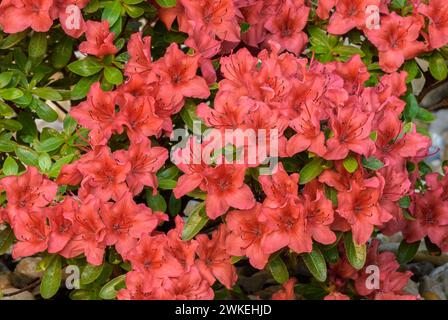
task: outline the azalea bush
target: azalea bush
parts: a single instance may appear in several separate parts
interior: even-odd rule
[[[422,241],[434,255],[448,251],[448,176],[433,172],[424,160],[432,151],[426,124],[434,119],[431,113],[421,107],[411,85],[416,78],[431,83],[447,79],[448,37],[448,3],[444,0],[153,0],[0,0],[0,224],[0,254],[12,254],[13,260],[36,255],[42,257],[39,268],[45,272],[40,285],[41,297],[50,298],[62,291],[73,299],[296,299],[421,299],[403,291],[412,274],[402,266],[412,260]],[[250,158],[253,141],[236,135],[225,143],[208,138],[198,141],[194,131],[216,137],[230,129],[242,134],[248,130],[263,130],[269,137],[265,146],[270,152],[252,162],[240,158],[243,150]],[[270,274],[264,293],[245,292],[240,281],[264,269]],[[380,252],[378,236],[400,233],[404,234],[398,252]],[[79,270],[79,281],[71,286],[64,280],[69,270]],[[379,286],[368,286],[373,265],[379,273]],[[174,138],[178,129],[184,129],[186,136]],[[269,161],[277,161],[268,173]]]

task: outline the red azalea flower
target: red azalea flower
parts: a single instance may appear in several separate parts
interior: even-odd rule
[[[57,190],[57,184],[47,178],[38,172],[37,168],[33,167],[28,167],[26,172],[19,176],[8,176],[0,179],[0,188],[2,188],[6,191],[6,195],[8,202],[6,207],[7,219],[12,225],[16,217],[18,214],[34,209],[42,208],[46,206],[55,198]]]
[[[375,149],[375,145],[373,141],[370,137],[373,114],[369,114],[361,111],[356,101],[352,100],[351,103],[343,107],[337,109],[336,114],[330,120],[330,125],[334,135],[327,141],[327,152],[324,157],[325,159],[332,160],[337,160],[346,158],[349,152],[352,151],[358,154],[364,155],[368,157]]]
[[[386,72],[394,72],[403,64],[405,60],[411,59],[415,57],[426,50],[426,46],[424,43],[417,41],[417,39],[423,26],[422,20],[415,16],[402,17],[393,12],[388,16],[381,18],[381,25],[379,30],[367,30],[366,34],[369,40],[376,46],[379,51],[379,63],[382,69]]]
[[[186,12],[188,19],[193,21],[195,25],[202,25],[206,26],[207,30],[212,33],[222,40],[225,40],[235,42],[239,42],[240,27],[239,27],[233,2],[232,0],[181,0]]]
[[[158,218],[152,214],[152,210],[143,204],[136,205],[130,193],[126,193],[114,204],[108,203],[101,209],[101,217],[106,228],[105,245],[115,245],[117,252],[124,257],[134,248],[137,243],[137,240],[144,234],[149,234],[158,226]]]
[[[176,278],[166,278],[162,283],[162,287],[159,295],[159,299],[166,300],[212,300],[214,297],[214,292],[207,280],[203,278],[197,267],[193,267],[189,272],[183,274]]]
[[[151,60],[151,37],[149,36],[142,38],[142,32],[132,34],[128,43],[128,47],[129,59],[125,66],[125,75],[130,76],[136,74],[140,76],[148,82],[156,81],[156,77],[153,68],[153,64]]]
[[[62,250],[72,238],[74,236],[74,232],[73,223],[75,215],[79,209],[79,203],[71,197],[66,197],[63,202],[51,207],[46,208],[45,212],[48,219],[51,231],[49,238],[48,247],[48,253],[56,253]]]
[[[352,29],[355,28],[363,29],[366,25],[368,14],[366,10],[369,5],[373,5],[379,7],[380,1],[378,0],[336,0],[336,11],[331,17],[328,29],[329,33],[340,35],[345,34]],[[328,10],[330,3],[326,3],[327,1],[323,2],[324,8]]]
[[[15,236],[18,241],[13,247],[12,253],[13,259],[18,259],[22,257],[31,256],[37,253],[45,251],[47,249],[48,245],[50,229],[46,222],[44,210],[40,209],[35,210],[25,211],[16,216],[12,225]]]
[[[123,122],[120,115],[116,113],[115,106],[116,92],[104,92],[101,88],[99,82],[92,85],[87,97],[87,100],[74,107],[70,111],[70,115],[78,121],[80,125],[91,130],[89,134],[91,145],[105,145],[113,133],[122,133],[122,126]]]
[[[354,181],[351,184],[350,190],[338,193],[338,206],[337,211],[351,226],[354,241],[359,244],[363,244],[367,242],[371,235],[374,229],[374,226],[380,226],[392,218],[392,216],[386,212],[382,212],[379,204],[379,200],[381,196],[382,188],[381,182],[378,178],[374,177],[365,180],[361,183]]]
[[[422,3],[418,7],[418,12],[424,15],[429,18],[430,22],[428,27],[430,44],[432,49],[437,49],[442,47],[448,44],[448,3],[443,0],[431,0],[428,5]]]
[[[320,129],[320,118],[319,111],[315,105],[314,107],[308,106],[304,106],[299,116],[290,122],[290,126],[297,133],[289,139],[287,143],[286,149],[289,156],[292,156],[303,151],[307,150],[316,154],[322,157],[326,152],[324,133]]]
[[[135,248],[129,253],[128,258],[135,270],[141,272],[160,278],[169,277],[179,277],[184,271],[184,269],[179,261],[166,250],[167,241],[166,240],[166,235],[160,234],[154,236],[150,236],[146,234],[143,234]]]
[[[30,27],[37,32],[46,32],[51,28],[53,21],[50,16],[50,10],[54,0],[4,0],[0,5],[0,25],[5,33],[18,33],[23,31]]]
[[[124,99],[125,103],[121,106],[120,113],[120,117],[127,129],[126,131],[130,141],[136,143],[146,140],[147,137],[159,134],[162,129],[163,119],[159,118],[155,113],[155,102],[154,98],[149,96],[136,98],[128,96]]]
[[[223,164],[208,170],[205,175],[207,197],[205,201],[206,205],[206,213],[211,219],[215,219],[225,213],[231,207],[244,210],[247,209],[251,209],[255,204],[255,199],[250,188],[244,183],[245,172],[246,168],[244,166]]]
[[[142,191],[144,186],[148,186],[153,188],[154,195],[157,191],[158,182],[156,175],[157,172],[163,165],[168,158],[168,151],[162,147],[151,147],[151,141],[147,140],[140,143],[131,143],[127,151],[121,150],[114,152],[113,156],[122,164],[130,163],[131,168],[126,178],[126,182],[133,195],[137,195]]]
[[[270,175],[260,175],[258,179],[264,192],[266,196],[262,206],[268,207],[273,209],[286,206],[289,201],[293,201],[298,198],[298,189],[299,175],[298,173],[294,173],[289,176],[287,172],[284,169],[282,163],[279,163],[277,169],[274,174]]]
[[[282,49],[285,49],[296,54],[300,54],[303,50],[308,40],[307,34],[302,31],[305,27],[308,19],[310,8],[304,5],[304,0],[289,0],[282,5],[279,12],[275,15],[274,15],[266,22],[265,27],[271,34],[266,38],[276,42],[280,45]]]
[[[207,235],[203,234],[196,236],[196,240],[198,244],[197,252],[198,258],[196,264],[203,277],[208,280],[210,285],[213,285],[215,278],[228,289],[231,289],[237,280],[237,276],[236,269],[231,262],[231,257],[227,252],[225,247],[226,231],[225,226],[222,225],[212,233],[212,237],[210,240]]]
[[[119,199],[128,188],[125,182],[127,176],[131,169],[131,162],[120,163],[112,157],[110,150],[106,147],[102,147],[102,148],[91,161],[80,163],[78,165],[78,169],[83,175],[83,179],[78,194],[81,198],[86,198],[90,195],[97,197],[104,202],[109,200],[111,198],[115,200]]]
[[[157,69],[162,78],[161,82],[171,87],[171,95],[179,95],[183,97],[206,98],[210,95],[210,91],[206,82],[202,77],[196,75],[198,67],[199,57],[197,54],[193,56],[187,55],[181,51],[176,43],[172,43],[168,48],[164,56],[157,61]]]
[[[86,21],[86,40],[79,45],[79,49],[82,53],[96,56],[102,59],[104,56],[117,54],[118,50],[113,43],[114,37],[114,33],[109,31],[109,22],[105,20],[101,22],[91,21]]]
[[[269,232],[264,234],[261,244],[265,253],[270,254],[285,247],[288,247],[296,253],[312,252],[312,242],[311,238],[306,232],[305,214],[305,209],[302,203],[298,201],[290,201],[285,207],[276,209],[264,208],[260,217],[261,221],[267,224],[270,230]]]
[[[263,252],[261,242],[263,235],[269,231],[269,230],[265,223],[259,222],[260,213],[262,208],[261,204],[257,203],[254,208],[247,210],[240,211],[235,210],[228,213],[226,217],[226,226],[229,231],[226,240],[226,248],[228,253],[234,256],[247,256],[251,265],[258,269],[263,269],[267,263],[270,255]]]
[[[74,235],[74,236],[59,253],[61,255],[66,258],[73,258],[81,254],[85,255],[88,263],[95,265],[102,265],[104,253],[106,246],[105,241],[106,229],[99,213],[103,204],[99,199],[91,196],[84,201],[72,217],[65,217],[71,219]]]

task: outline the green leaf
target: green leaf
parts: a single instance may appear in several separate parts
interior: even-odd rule
[[[78,290],[74,290],[70,292],[69,296],[71,300],[98,300],[96,291],[95,290],[79,289]]]
[[[89,264],[87,264],[83,269],[80,279],[80,283],[83,285],[89,284],[95,281],[100,275],[103,270],[104,266],[104,264],[99,265],[101,266],[96,266]]]
[[[2,170],[4,175],[8,176],[13,175],[17,175],[18,171],[18,165],[14,159],[14,158],[11,157],[9,155],[5,160],[3,164]]]
[[[118,287],[124,287],[125,282],[126,274],[123,274],[111,280],[102,287],[99,293],[99,297],[106,300],[111,300],[116,298],[117,292]]]
[[[187,100],[184,106],[181,110],[180,114],[181,118],[190,131],[194,131],[194,122],[202,123],[202,120],[197,116],[196,111],[197,107],[195,103],[191,100]]]
[[[15,132],[19,131],[23,128],[21,123],[18,121],[11,119],[0,119],[0,129],[3,128],[13,132]]]
[[[10,82],[12,80],[13,74],[12,72],[2,72],[4,73],[0,73],[0,88],[3,88],[7,86]]]
[[[39,99],[33,99],[33,105],[34,103],[36,109],[35,110],[38,116],[43,120],[49,122],[53,122],[57,120],[58,119],[58,115],[56,111],[54,110],[43,101]]]
[[[123,0],[124,3],[128,5],[133,5],[141,3],[146,0]]]
[[[168,179],[172,180],[176,178],[177,177],[179,173],[179,169],[175,166],[170,166],[170,167],[158,173],[157,174],[157,178],[160,179]]]
[[[404,114],[405,120],[410,121],[412,121],[416,116],[417,115],[420,108],[417,100],[415,96],[411,93],[407,95],[406,100],[406,106],[404,112]]]
[[[55,295],[59,289],[61,283],[62,269],[61,271],[62,266],[61,257],[58,255],[53,255],[53,256],[43,275],[41,284],[40,285],[40,292],[41,296],[45,299],[49,299]]]
[[[39,168],[40,168],[42,172],[47,172],[51,167],[52,162],[50,157],[47,153],[43,153],[39,155],[38,162]]]
[[[5,103],[1,101],[0,102],[0,115],[6,117],[11,117],[15,115],[15,113],[13,109],[8,105]]]
[[[160,179],[159,182],[159,187],[160,189],[171,190],[175,188],[177,184],[177,181],[173,180],[165,179]]]
[[[14,100],[19,98],[23,96],[23,92],[20,90],[16,88],[6,88],[4,89],[0,89],[0,98],[2,98],[6,100]]]
[[[180,211],[182,206],[182,201],[181,199],[177,199],[174,195],[174,193],[171,193],[169,201],[169,207],[168,205],[170,215],[173,217],[177,215]]]
[[[352,237],[352,234],[353,233],[349,232],[344,235],[344,245],[347,258],[349,262],[355,269],[359,270],[364,266],[366,259],[366,246],[365,244],[359,245],[355,243]]]
[[[88,57],[81,60],[78,60],[73,62],[68,65],[68,69],[74,73],[84,77],[88,77],[93,75],[96,74],[102,70],[104,66],[97,59],[93,57]]]
[[[196,207],[191,213],[187,219],[182,232],[182,239],[187,241],[192,239],[199,233],[209,220],[205,212],[205,202],[200,202]]]
[[[300,171],[300,184],[302,185],[307,183],[311,181],[317,177],[322,173],[323,169],[322,165],[323,159],[317,157],[312,159],[312,161],[308,162]]]
[[[123,75],[120,70],[114,67],[109,67],[109,66],[104,68],[104,75],[107,81],[111,83],[112,84],[118,85],[122,83],[123,81]]]
[[[323,255],[318,246],[314,244],[312,252],[303,254],[302,257],[308,269],[317,281],[322,282],[326,281],[327,275],[327,268],[325,259]]]
[[[9,226],[4,229],[5,230],[0,231],[0,256],[5,254],[10,248],[13,243],[14,239],[14,234],[12,229]]]
[[[19,147],[18,145],[15,151],[17,156],[20,161],[27,165],[32,166],[38,166],[38,159],[39,157],[37,153],[33,150],[25,146],[20,145]]]
[[[442,55],[438,52],[436,52],[430,57],[429,62],[429,69],[432,76],[437,80],[442,81],[446,79],[448,75],[448,68],[445,60]]]
[[[69,62],[73,53],[74,40],[72,38],[68,37],[64,37],[56,46],[53,51],[51,58],[51,62],[53,66],[57,69],[60,69],[66,66]]]
[[[407,211],[409,210],[402,210],[403,215],[404,219],[409,221],[413,221],[417,220]]]
[[[409,83],[413,81],[419,73],[419,68],[417,63],[414,58],[414,60],[410,60],[405,63],[404,68],[404,69],[408,74],[406,81],[406,83]]]
[[[404,239],[400,244],[398,249],[397,256],[397,261],[401,264],[405,264],[413,260],[413,259],[418,251],[420,244],[421,241],[414,242],[412,243],[407,243]]]
[[[326,249],[326,248],[321,251],[324,256],[326,261],[331,264],[334,264],[338,262],[339,258],[339,253],[338,248],[337,246],[333,246],[330,248]]]
[[[102,21],[106,20],[110,23],[109,24],[110,27],[114,25],[120,17],[121,13],[121,4],[119,0],[115,0],[110,2],[104,7],[104,8],[101,19]]]
[[[64,164],[68,164],[69,163],[73,160],[74,156],[73,154],[69,154],[69,155],[63,157],[59,159],[52,165],[51,169],[48,173],[48,176],[52,178],[56,178],[58,176],[61,169]]]
[[[330,46],[329,42],[329,38],[326,32],[323,30],[315,26],[311,26],[309,27],[308,28],[308,32],[310,36],[310,42],[313,46],[325,48],[326,48],[327,52]]]
[[[344,168],[350,173],[352,173],[356,171],[358,167],[358,162],[355,157],[350,156],[345,159],[344,158],[343,164]]]
[[[12,34],[7,37],[1,41],[0,42],[0,49],[8,49],[13,47],[25,38],[28,32],[28,30],[26,30],[21,32]]]
[[[165,200],[160,194],[152,195],[151,190],[147,188],[146,193],[146,202],[148,206],[149,207],[154,211],[156,211],[165,212],[167,208],[167,205]]]
[[[277,282],[282,284],[289,280],[289,273],[287,268],[283,260],[280,256],[277,256],[269,262],[268,267],[273,277]]]
[[[433,113],[429,111],[424,108],[420,107],[416,116],[415,115],[415,119],[425,122],[429,123],[435,120],[436,118],[436,117]]]
[[[34,32],[30,40],[28,50],[29,56],[32,58],[36,58],[43,57],[45,54],[47,50],[47,33],[43,32]]]
[[[384,168],[384,163],[380,160],[373,156],[372,156],[368,158],[362,157],[362,163],[363,167],[374,171],[381,169],[383,166]]]
[[[64,142],[64,138],[62,137],[51,137],[47,139],[40,143],[35,146],[35,150],[39,152],[48,152],[53,151],[60,147]]]
[[[398,202],[400,207],[403,208],[409,208],[411,203],[411,200],[409,196],[403,196],[405,197],[400,198]]]
[[[10,140],[0,138],[0,152],[12,152],[14,151],[16,147],[16,143]]]
[[[175,7],[176,5],[176,0],[156,0],[156,1],[161,7],[166,8]]]
[[[67,114],[63,122],[63,126],[65,134],[69,136],[76,130],[77,125],[77,121],[72,117],[68,114]]]
[[[241,33],[246,33],[250,28],[250,24],[246,22],[244,22],[240,24],[240,29]]]
[[[74,86],[72,91],[71,92],[71,99],[74,100],[79,100],[85,98],[89,91],[91,86],[96,82],[99,80],[100,74],[97,74],[92,76],[83,78]]]
[[[43,87],[41,88],[36,88],[32,90],[32,93],[37,96],[43,99],[48,100],[55,101],[59,101],[63,100],[63,98],[61,94],[56,90],[52,88],[48,87]]]
[[[143,8],[136,6],[132,6],[126,5],[125,8],[127,14],[132,18],[137,18],[143,15],[145,11]]]

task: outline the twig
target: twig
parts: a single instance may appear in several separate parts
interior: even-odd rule
[[[2,294],[3,297],[8,297],[16,295],[29,290],[29,289],[33,289],[35,287],[39,284],[40,284],[41,280],[40,279],[36,279],[31,283],[23,288],[20,289],[13,292],[7,293]]]

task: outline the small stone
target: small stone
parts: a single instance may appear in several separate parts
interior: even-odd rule
[[[0,275],[0,290],[7,289],[12,287],[11,281],[10,283],[10,278],[8,273],[3,273],[1,274]]]
[[[17,265],[14,271],[14,273],[23,275],[33,279],[41,278],[43,276],[43,272],[42,271],[38,271],[38,265],[42,259],[38,257],[28,257],[21,260],[20,261]]]
[[[24,292],[19,293],[12,296],[2,297],[0,300],[35,300],[35,298],[32,293],[28,291],[24,291]],[[1,291],[3,295],[7,294],[12,293],[19,290],[20,289],[14,288],[9,288]]]

